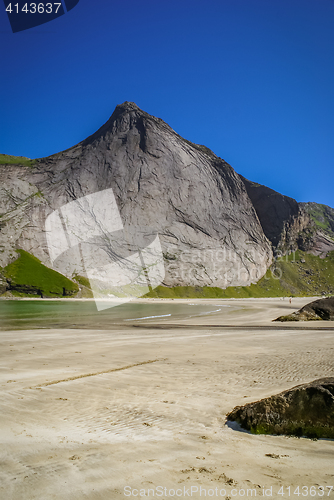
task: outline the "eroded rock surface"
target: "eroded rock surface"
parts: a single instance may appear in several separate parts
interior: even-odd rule
[[[254,433],[279,434],[302,436],[313,438],[334,438],[334,377],[316,380],[312,382],[294,387],[281,393],[244,406],[235,407],[227,416],[228,421],[237,421],[241,427]]]

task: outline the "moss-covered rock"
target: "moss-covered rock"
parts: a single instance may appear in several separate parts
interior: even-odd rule
[[[228,421],[236,421],[243,428],[257,434],[280,434],[298,436],[303,436],[311,438],[329,438],[334,439],[334,377],[316,380],[312,382],[294,387],[277,395],[252,403],[234,408],[227,416]]]
[[[279,321],[283,322],[290,321],[300,321],[321,320],[325,320],[334,321],[334,297],[329,297],[317,300],[312,302],[308,304],[303,307],[298,311],[286,316],[282,316],[278,317],[275,321]]]

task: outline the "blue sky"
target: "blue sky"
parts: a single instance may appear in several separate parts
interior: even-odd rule
[[[125,101],[133,101],[147,112],[163,119],[182,136],[193,142],[204,144],[231,164],[238,173],[301,201],[314,201],[334,206],[334,0],[80,0],[77,6],[65,15],[39,27],[13,34],[1,3],[0,13],[1,65],[1,115],[0,152],[34,158],[47,156],[70,147],[94,132],[110,117],[116,105]]]

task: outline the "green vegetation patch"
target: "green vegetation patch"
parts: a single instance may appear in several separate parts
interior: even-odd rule
[[[227,298],[251,298],[302,296],[313,296],[334,295],[334,252],[332,252],[324,259],[299,251],[276,260],[263,278],[258,283],[242,287],[230,287],[223,289],[216,287],[181,286],[171,287],[158,286],[144,297],[177,299],[178,298]],[[49,297],[72,296],[79,291],[79,284],[82,288],[82,296],[92,297],[89,281],[86,277],[77,275],[73,276],[74,282],[53,270],[46,267],[34,256],[23,250],[18,250],[19,258],[3,270],[3,275],[10,283],[10,292],[16,296],[25,296],[38,295]]]
[[[90,282],[88,278],[77,274],[73,274],[75,275],[72,275],[72,278],[79,284],[90,289],[91,289]]]
[[[250,432],[253,434],[262,434],[281,435],[285,435],[299,437],[306,437],[312,439],[326,438],[330,439],[334,439],[334,429],[329,426],[314,425],[300,421],[301,422],[286,422],[279,425],[275,425],[266,423],[260,423],[250,428]]]
[[[163,298],[251,298],[302,296],[309,296],[334,295],[334,252],[330,252],[328,256],[324,259],[301,251],[297,251],[276,260],[267,272],[265,276],[256,283],[249,286],[239,287],[230,287],[223,289],[216,287],[204,287],[186,286],[166,287],[160,286],[148,293],[145,297]]]
[[[329,222],[326,218],[325,207],[326,209],[325,205],[324,205],[319,204],[309,209],[308,211],[312,219],[316,224],[319,227],[325,230],[330,230],[330,226]]]
[[[71,296],[75,294],[79,291],[78,285],[59,273],[44,266],[36,257],[21,249],[17,251],[19,258],[7,266],[3,271],[5,278],[9,281],[11,293],[16,296],[24,296],[39,295],[43,297],[52,297]]]
[[[0,165],[7,164],[11,164],[22,165],[26,166],[31,167],[35,164],[37,160],[33,160],[25,157],[18,157],[9,155],[1,154],[0,155]]]
[[[302,204],[303,207],[310,216],[313,221],[316,225],[319,228],[329,236],[334,239],[334,209],[326,205],[310,202]]]

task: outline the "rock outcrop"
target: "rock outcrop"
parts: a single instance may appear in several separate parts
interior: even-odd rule
[[[190,143],[182,138],[163,121],[142,111],[133,103],[118,105],[107,123],[86,140],[63,152],[38,160],[32,165],[0,165],[0,266],[4,267],[16,257],[15,249],[20,248],[37,257],[47,266],[51,266],[45,233],[45,221],[51,212],[72,201],[93,193],[112,188],[125,230],[129,234],[137,234],[140,240],[152,240],[159,234],[165,260],[165,286],[181,285],[214,286],[224,288],[231,285],[247,285],[260,279],[265,273],[272,260],[271,246],[262,229],[255,210],[242,180],[232,167],[205,147]],[[72,273],[85,274],[79,260],[75,269],[65,265],[62,272],[71,278]]]
[[[311,239],[308,251],[314,255],[324,258],[329,252],[334,251],[334,209],[328,206],[311,202],[299,204],[302,210],[307,213],[316,229],[315,233]]]
[[[234,408],[227,416],[228,421],[236,421],[243,428],[257,434],[281,434],[307,437],[312,438],[334,438],[334,377],[316,380],[312,382],[294,387],[277,395],[252,403]]]
[[[283,316],[278,317],[275,321],[279,321],[283,322],[288,321],[300,321],[321,320],[325,320],[334,321],[334,297],[328,297],[326,298],[317,300],[310,303],[306,305],[296,312],[289,315]]]
[[[310,253],[321,258],[325,258],[329,253],[334,251],[334,240],[320,230],[317,230],[315,234],[313,235],[308,249],[308,253]]]
[[[254,206],[265,234],[272,243],[274,254],[278,255],[282,255],[288,254],[299,249],[324,258],[329,252],[334,250],[334,210],[324,205],[319,205],[315,203],[299,203],[295,200],[279,193],[263,185],[248,180],[242,177],[244,183],[248,194]]]
[[[6,279],[3,274],[0,273],[0,295],[4,294],[7,291],[8,287],[8,283]]]

